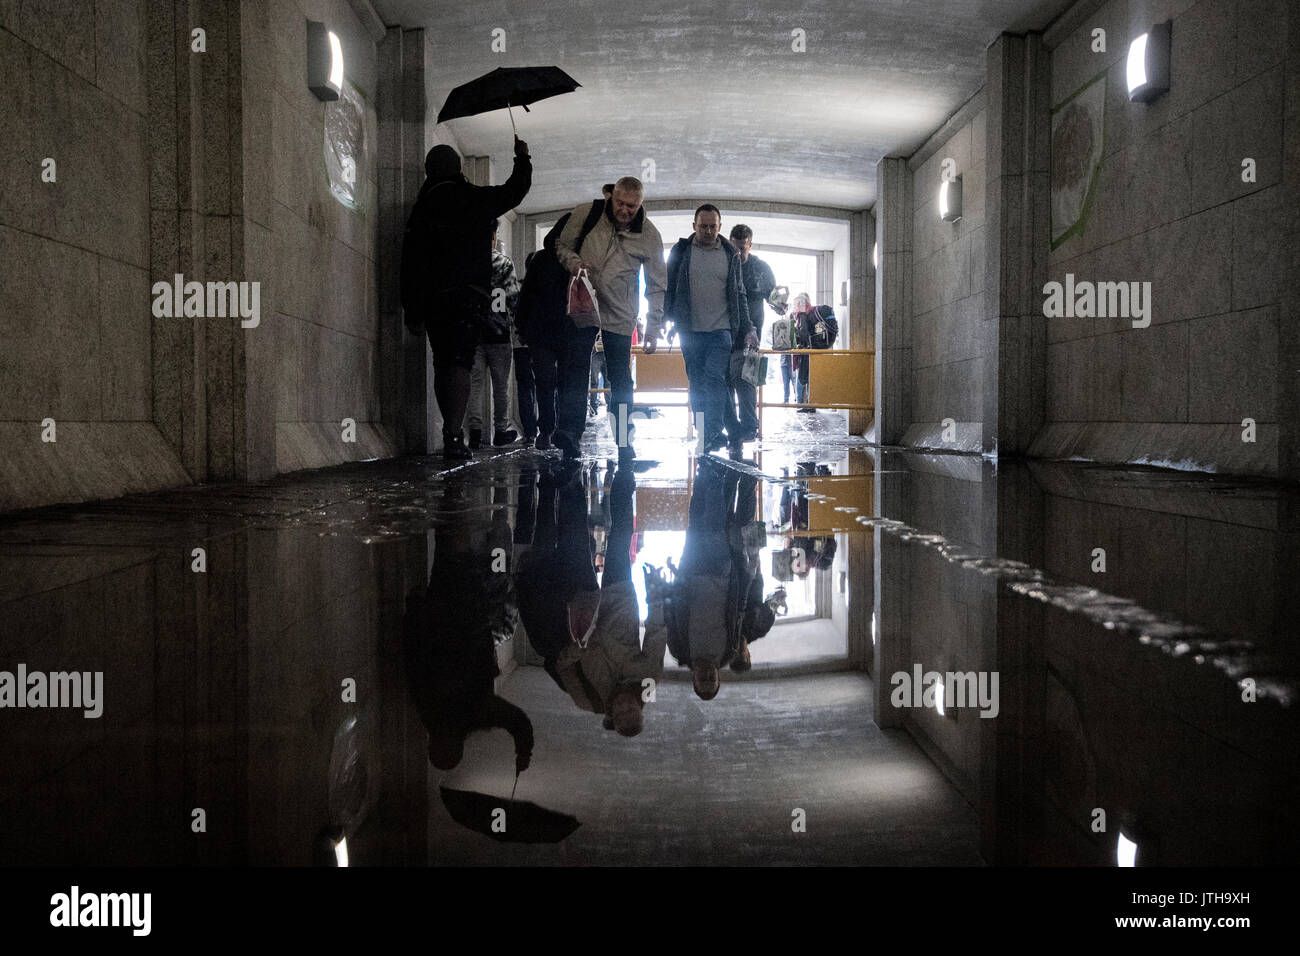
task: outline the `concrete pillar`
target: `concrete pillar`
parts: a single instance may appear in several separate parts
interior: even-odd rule
[[[400,255],[405,224],[424,178],[423,164],[425,151],[424,31],[389,28],[378,45],[379,65],[376,103],[379,131],[379,200],[378,223],[379,263],[380,365],[396,373],[381,380],[380,419],[394,429],[397,446],[406,454],[424,454],[433,450],[429,411],[432,404],[432,381],[427,337],[405,331],[400,299]]]
[[[850,303],[850,325],[848,339],[854,348],[872,348],[875,342],[875,269],[872,258],[872,247],[875,241],[875,216],[868,210],[861,210],[850,216],[850,237],[849,241],[850,275],[849,299]],[[865,434],[872,424],[873,412],[849,412],[849,432],[855,435]],[[868,399],[874,403],[874,387]]]
[[[879,249],[880,267],[876,275],[875,349],[875,400],[878,443],[898,444],[911,420],[912,356],[911,340],[912,274],[912,175],[904,158],[884,158],[877,163],[876,241]]]
[[[873,531],[874,561],[872,569],[874,582],[873,609],[877,625],[877,635],[871,671],[875,685],[873,719],[880,728],[901,728],[904,724],[906,711],[894,707],[890,701],[890,676],[898,672],[911,673],[912,661],[909,591],[911,584],[911,547],[896,535],[875,527]],[[910,511],[906,506],[909,476],[906,472],[881,470],[881,456],[877,456],[873,494],[875,515],[904,516]]]
[[[186,5],[155,4],[148,7],[148,90],[150,189],[150,277],[155,281],[181,273],[187,281],[243,281],[243,188],[240,31],[241,5],[198,2]],[[153,420],[194,481],[238,480],[263,475],[260,467],[249,468],[243,330],[229,319],[170,320],[154,318],[152,326]],[[205,24],[207,51],[202,57],[190,54],[191,21]],[[273,435],[260,457],[274,454]]]
[[[1002,35],[987,52],[987,85],[985,311],[983,322],[983,450],[1005,454],[1023,454],[1043,424],[1045,411],[1046,319],[1042,316],[1040,291],[1046,279],[1050,234],[1050,61],[1039,34],[1023,36]]]

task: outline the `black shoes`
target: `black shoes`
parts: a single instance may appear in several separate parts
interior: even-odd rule
[[[540,433],[536,437],[534,443],[535,448],[542,451],[550,450],[553,446],[550,434]]]
[[[454,435],[444,432],[443,437],[444,444],[442,454],[444,459],[461,461],[472,460],[474,456],[472,452],[466,445],[462,436],[458,434]]]
[[[480,449],[482,442],[482,433],[481,429],[475,429],[471,428],[469,431],[469,438],[468,447],[471,449]]]
[[[502,430],[495,430],[493,438],[493,445],[497,447],[507,446],[514,443],[519,437],[518,432],[512,429],[506,429]]]
[[[634,447],[630,444],[622,446],[618,449],[618,462],[620,466],[630,465],[634,462],[636,457]]]

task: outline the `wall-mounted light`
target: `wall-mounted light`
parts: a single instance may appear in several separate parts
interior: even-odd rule
[[[1129,100],[1139,102],[1149,102],[1170,89],[1171,20],[1152,27],[1149,31],[1134,39],[1130,44],[1126,67],[1126,76]]]
[[[322,101],[333,101],[340,98],[344,72],[343,54],[339,37],[322,22],[307,20],[307,57],[309,89]]]
[[[941,182],[939,194],[939,209],[942,220],[951,222],[958,220],[962,217],[962,183],[960,175],[951,180],[945,179]]]
[[[879,257],[878,242],[874,242],[872,255],[873,261],[873,267],[878,270],[879,268]]]

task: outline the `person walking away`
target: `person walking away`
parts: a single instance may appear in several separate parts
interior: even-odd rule
[[[426,176],[408,220],[403,242],[400,283],[405,325],[412,334],[426,333],[433,354],[435,395],[443,420],[443,456],[457,461],[474,457],[464,443],[463,426],[469,399],[470,379],[482,327],[489,321],[493,267],[490,244],[494,221],[521,202],[531,187],[532,165],[526,142],[514,139],[514,168],[506,182],[498,186],[474,186],[461,173],[460,158],[449,145],[434,146],[425,157]]]

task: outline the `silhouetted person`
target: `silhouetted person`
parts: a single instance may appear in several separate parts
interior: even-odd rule
[[[425,596],[409,594],[404,626],[404,649],[409,683],[415,705],[429,734],[428,755],[433,766],[446,771],[459,765],[468,733],[502,727],[514,738],[517,773],[529,767],[534,742],[531,721],[520,708],[495,694],[494,682],[500,673],[496,657],[496,645],[512,637],[519,618],[511,573],[493,569],[495,548],[510,554],[512,533],[503,511],[497,511],[489,526],[458,522],[437,532],[433,565]]]
[[[516,137],[514,169],[506,182],[498,186],[474,186],[462,176],[459,156],[449,145],[434,146],[425,159],[426,178],[407,222],[402,254],[401,287],[406,327],[413,333],[426,332],[432,349],[435,372],[434,390],[443,419],[443,456],[462,460],[472,458],[462,433],[469,398],[470,376],[482,329],[487,325],[491,307],[493,274],[491,244],[494,220],[519,204],[531,186],[532,167],[526,143]]]

